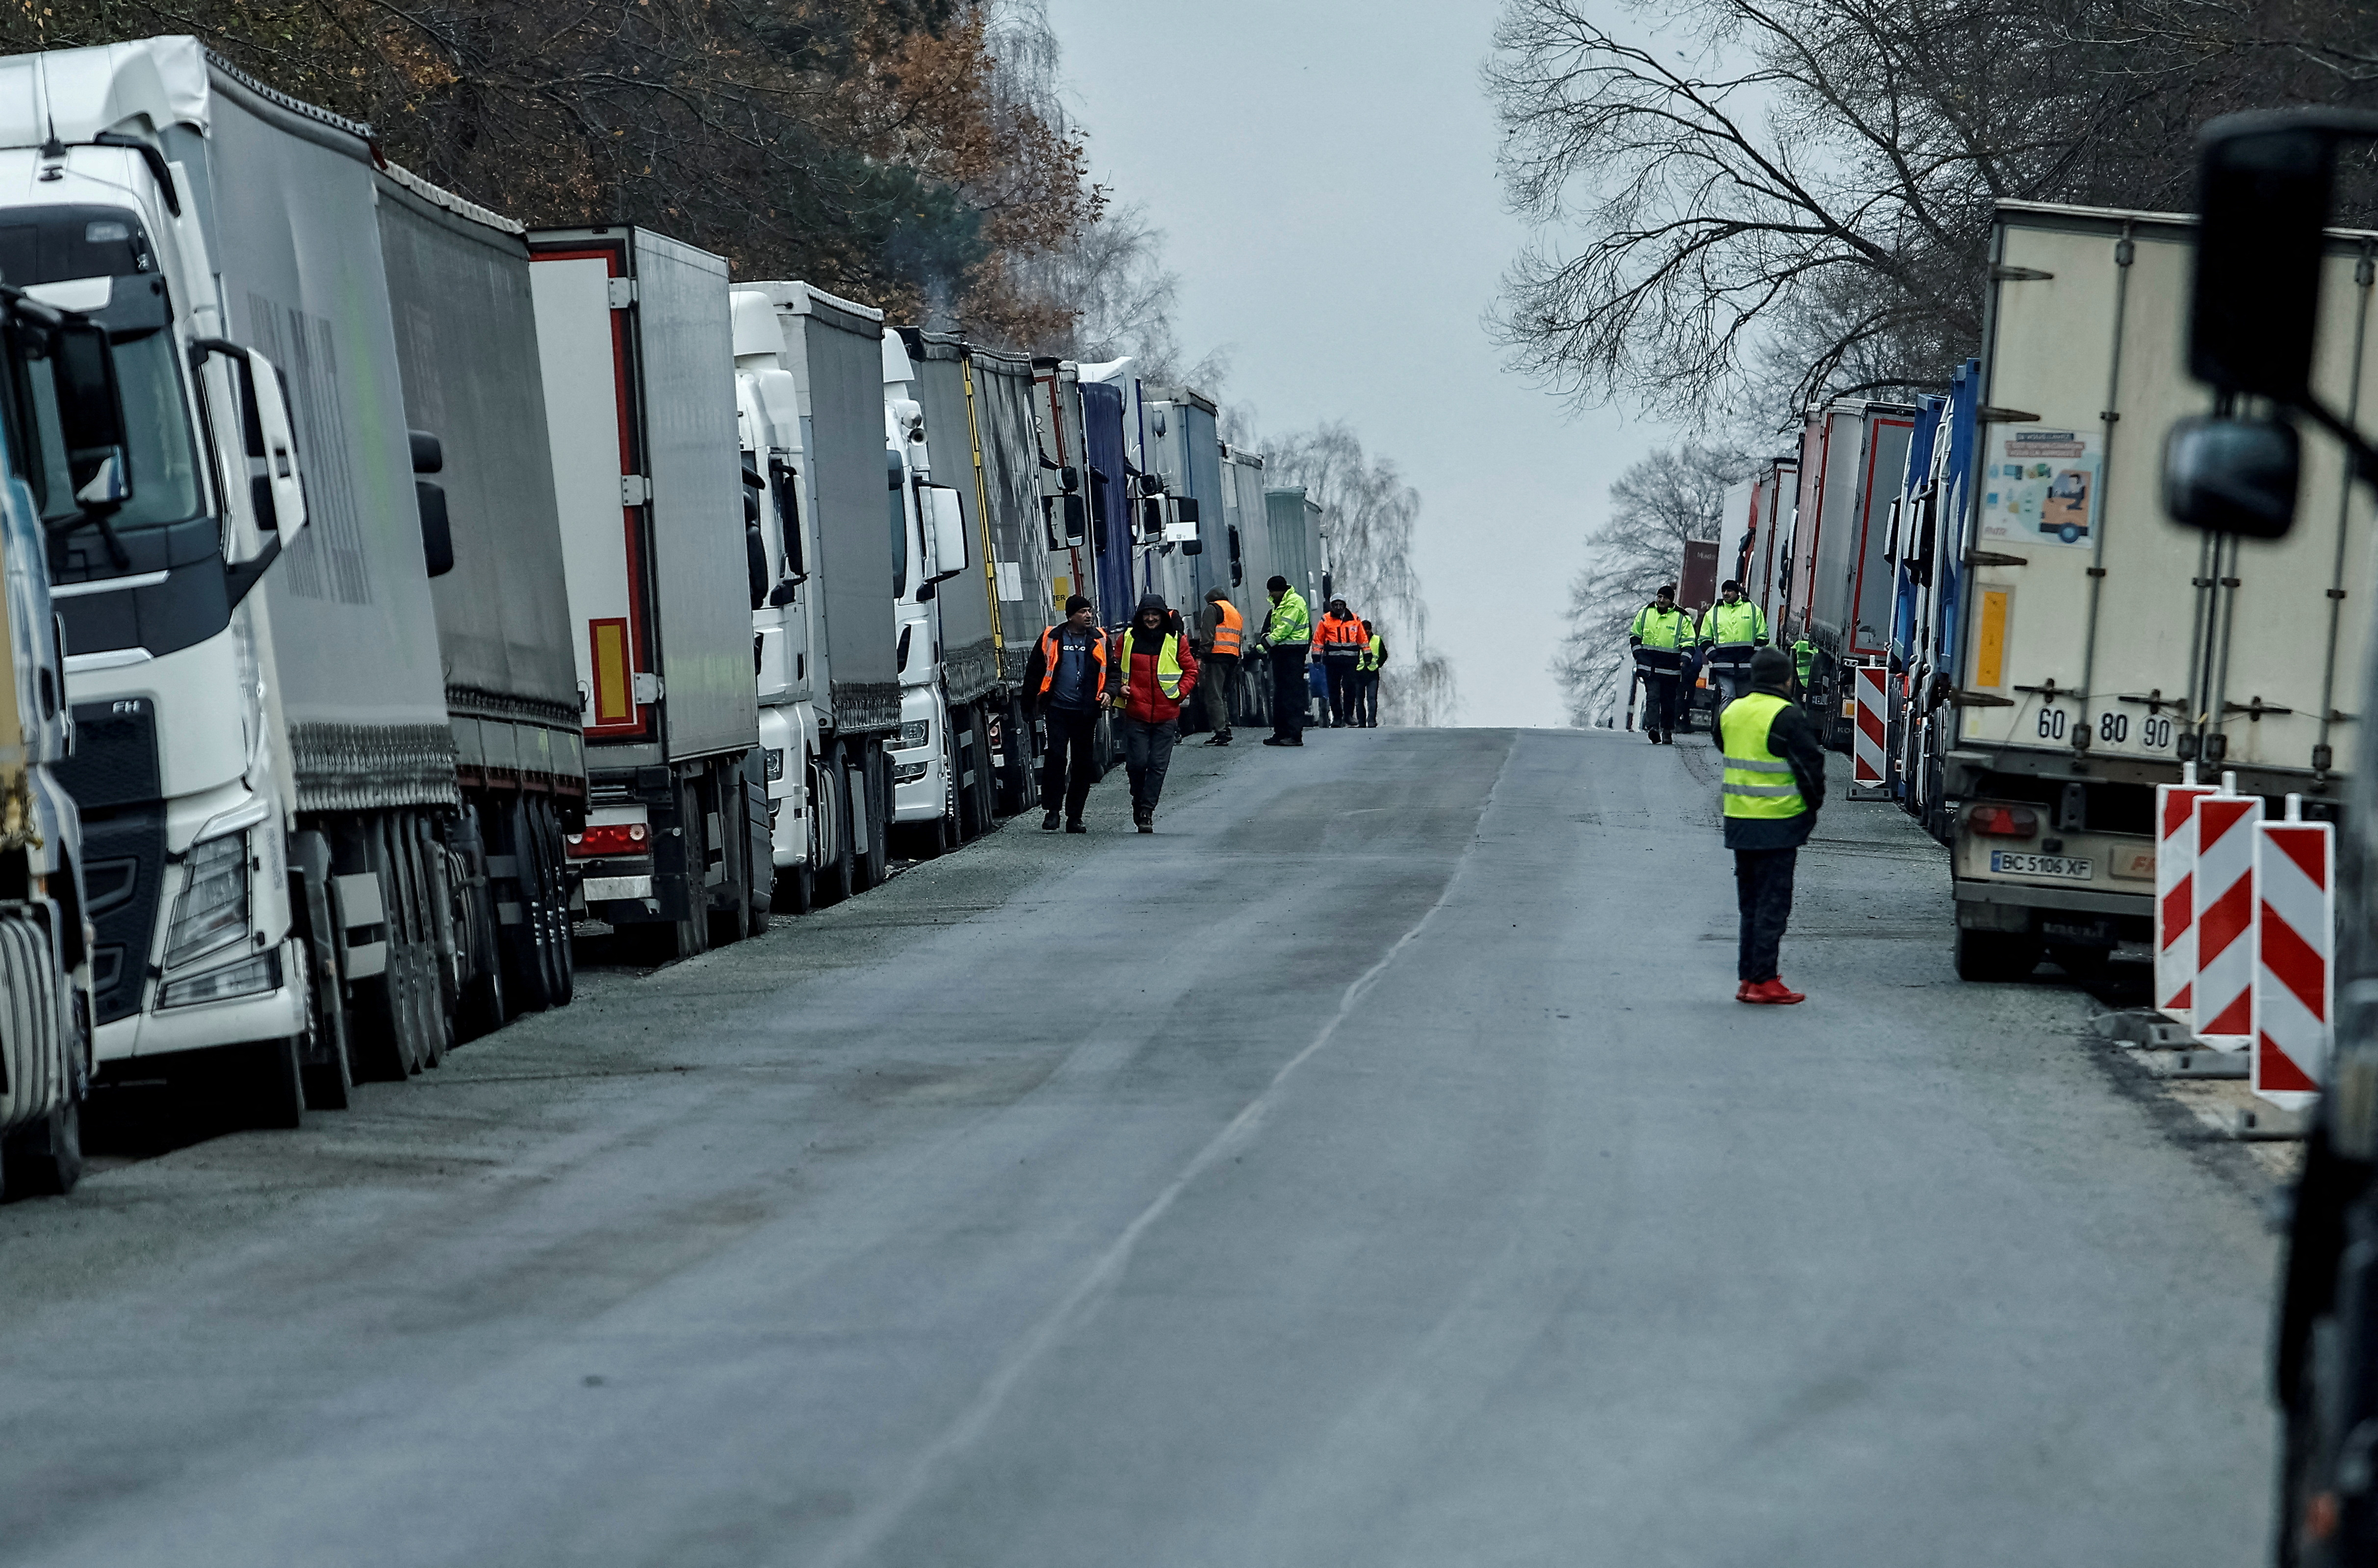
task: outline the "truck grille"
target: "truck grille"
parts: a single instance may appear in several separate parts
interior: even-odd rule
[[[98,1023],[109,1023],[138,1012],[156,921],[165,854],[165,814],[162,807],[154,708],[149,699],[124,699],[74,706],[75,752],[56,772],[81,811],[87,914],[99,932],[91,958]]]

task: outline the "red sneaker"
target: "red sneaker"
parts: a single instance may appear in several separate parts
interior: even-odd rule
[[[1738,985],[1735,999],[1739,1002],[1746,1002],[1751,1000],[1751,983],[1747,981],[1742,981]]]
[[[1791,990],[1777,977],[1746,986],[1741,997],[1744,1001],[1760,1004],[1784,1005],[1794,1004],[1806,1000],[1805,994]]]

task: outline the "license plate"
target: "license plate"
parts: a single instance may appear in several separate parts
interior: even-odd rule
[[[1996,851],[1991,851],[1990,869],[1995,874],[2045,877],[2081,880],[2093,880],[2094,863],[2090,858]]]

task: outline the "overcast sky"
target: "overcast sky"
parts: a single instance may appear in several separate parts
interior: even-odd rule
[[[1188,360],[1227,344],[1232,365],[1220,395],[1254,406],[1261,429],[1284,430],[1344,418],[1373,450],[1392,457],[1423,498],[1416,554],[1437,644],[1454,660],[1465,724],[1543,725],[1566,722],[1548,662],[1583,533],[1603,515],[1611,478],[1670,434],[1607,409],[1570,419],[1553,398],[1505,369],[1481,322],[1524,231],[1504,209],[1493,163],[1496,131],[1477,78],[1497,6],[1494,0],[1048,0],[1075,111],[1089,136],[1094,175],[1166,230],[1168,263],[1182,275],[1180,341]]]

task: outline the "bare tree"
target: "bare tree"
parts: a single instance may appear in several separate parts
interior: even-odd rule
[[[1545,231],[1507,269],[1496,326],[1516,364],[1579,402],[1628,394],[1668,414],[1741,416],[1760,398],[1796,403],[1825,391],[1914,388],[1937,383],[1978,335],[1984,247],[1995,199],[2064,194],[2082,146],[2114,128],[2126,97],[2055,51],[2060,40],[2029,0],[1704,0],[1675,13],[1665,32],[1633,41],[1594,20],[1596,0],[1507,0],[1485,78],[1503,126],[1502,175],[1510,204]],[[1756,409],[1760,425],[1785,409]]]
[[[1651,600],[1659,585],[1676,582],[1687,542],[1719,538],[1724,491],[1750,472],[1751,461],[1739,450],[1689,444],[1655,452],[1627,469],[1611,486],[1609,518],[1585,538],[1587,562],[1568,585],[1566,634],[1553,659],[1553,670],[1562,684],[1572,724],[1591,728],[1626,699],[1632,672],[1627,657],[1627,628],[1635,614]]]
[[[1304,485],[1321,508],[1334,591],[1389,640],[1389,663],[1380,688],[1382,722],[1417,726],[1452,724],[1459,700],[1449,662],[1429,645],[1427,604],[1410,559],[1422,501],[1389,459],[1370,455],[1349,425],[1334,422],[1263,442],[1267,477],[1276,483]]]

